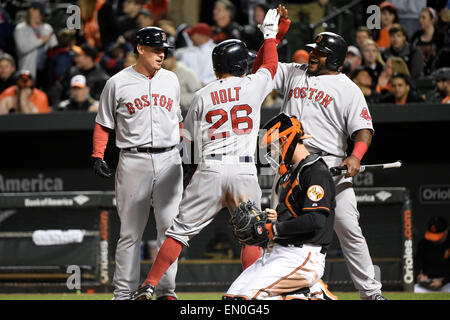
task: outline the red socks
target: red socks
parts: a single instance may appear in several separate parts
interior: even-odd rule
[[[155,261],[146,279],[142,285],[150,284],[156,287],[159,282],[161,278],[167,270],[172,264],[179,256],[183,248],[183,245],[175,239],[168,237],[164,242],[159,251]]]

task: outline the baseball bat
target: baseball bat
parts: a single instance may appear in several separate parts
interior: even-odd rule
[[[367,165],[362,165],[361,164],[359,173],[366,171],[374,171],[386,169],[391,168],[397,168],[401,167],[403,161],[399,160],[398,161],[390,163],[379,164]],[[347,173],[347,166],[340,166],[336,167],[331,167],[330,169],[331,176],[344,175]]]

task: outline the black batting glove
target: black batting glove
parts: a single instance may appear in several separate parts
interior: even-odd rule
[[[112,171],[109,167],[107,163],[102,159],[97,157],[92,157],[94,172],[99,176],[103,178],[110,178],[113,176],[113,172]]]

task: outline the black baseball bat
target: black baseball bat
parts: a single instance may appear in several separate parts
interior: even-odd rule
[[[374,171],[386,169],[391,168],[397,168],[401,167],[403,161],[399,160],[398,161],[390,163],[379,164],[367,165],[362,165],[361,164],[359,173],[366,171]],[[347,166],[340,166],[336,167],[331,167],[330,169],[331,176],[344,175],[347,173]]]

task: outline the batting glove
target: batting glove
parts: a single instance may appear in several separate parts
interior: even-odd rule
[[[279,12],[278,14],[277,9],[270,9],[266,14],[265,18],[262,25],[261,24],[260,29],[262,32],[265,40],[268,39],[275,39],[278,32],[278,25],[280,17]]]
[[[99,176],[105,178],[110,178],[113,176],[113,172],[112,171],[107,164],[103,159],[96,157],[94,157],[92,158],[93,162],[94,172]]]

